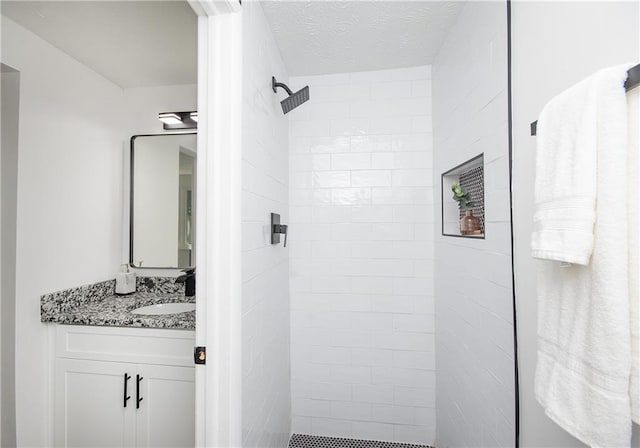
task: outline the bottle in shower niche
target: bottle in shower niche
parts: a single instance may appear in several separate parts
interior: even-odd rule
[[[473,215],[473,210],[467,209],[465,212],[465,216],[461,219],[460,224],[460,230],[462,235],[481,235],[482,228],[481,227],[481,222],[479,218]]]
[[[121,272],[116,274],[116,280],[115,293],[118,295],[125,295],[130,294],[135,292],[136,288],[136,276],[135,272],[130,272],[129,266],[126,263],[121,266]]]

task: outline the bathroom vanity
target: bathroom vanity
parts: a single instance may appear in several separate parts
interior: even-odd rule
[[[195,375],[192,355],[194,340],[194,331],[180,330],[96,327],[60,325],[56,327],[55,344],[55,370],[54,403],[55,409],[54,432],[56,446],[137,446],[141,447],[182,446],[194,446]]]
[[[68,447],[182,447],[195,446],[195,369],[193,356],[195,341],[195,299],[194,248],[196,141],[196,133],[133,136],[131,141],[129,265],[141,272],[145,269],[187,269],[188,273],[178,278],[124,275],[110,280],[43,295],[41,299],[41,321],[50,324],[51,348],[53,439],[55,446]],[[116,288],[116,281],[127,280],[127,288]],[[124,293],[134,290],[133,294],[117,295],[116,290]]]
[[[175,285],[170,278],[138,278],[138,292],[128,296],[113,295],[114,281],[109,281],[46,295],[41,297],[41,321],[55,324],[54,346],[54,441],[56,446],[99,446],[182,447],[195,445],[195,372],[193,359],[195,311],[172,312],[193,304],[194,298],[184,296],[183,285]],[[148,314],[162,312],[167,305],[174,308],[167,314]]]

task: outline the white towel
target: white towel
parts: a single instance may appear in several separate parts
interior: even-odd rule
[[[533,255],[538,258],[573,263],[568,268],[552,262],[541,263],[538,278],[538,356],[535,380],[535,395],[548,416],[570,433],[591,447],[629,447],[631,435],[631,422],[629,393],[630,357],[628,267],[627,164],[628,155],[626,94],[623,85],[629,65],[602,70],[554,98],[544,109],[538,121],[534,230],[532,241]]]
[[[629,193],[628,197],[629,217],[629,283],[630,301],[631,351],[632,357],[630,391],[632,419],[640,425],[640,204],[640,88],[635,88],[627,94],[629,134]]]

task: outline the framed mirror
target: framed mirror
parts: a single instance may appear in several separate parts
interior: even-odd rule
[[[131,138],[130,215],[130,265],[137,268],[186,268],[195,266],[196,170],[196,133],[182,133],[178,134],[136,135]]]

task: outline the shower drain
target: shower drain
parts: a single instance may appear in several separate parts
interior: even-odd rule
[[[434,448],[427,445],[421,445],[404,443],[368,440],[309,435],[301,434],[293,434],[290,439],[288,448]]]

